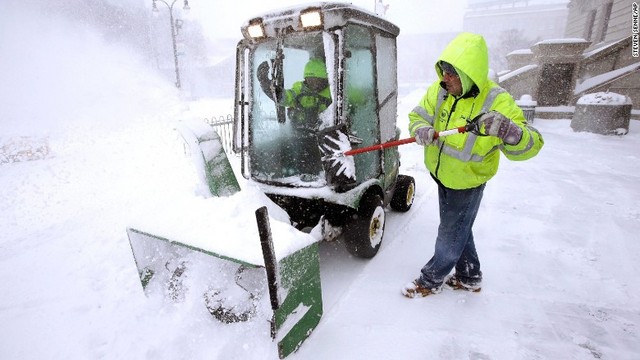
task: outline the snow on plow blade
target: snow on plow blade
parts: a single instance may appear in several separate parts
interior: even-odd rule
[[[172,240],[161,230],[155,231],[155,235],[133,228],[128,228],[127,232],[142,286],[146,294],[161,292],[175,302],[181,302],[188,296],[201,297],[203,304],[218,320],[230,323],[250,320],[269,313],[270,333],[277,346],[279,358],[284,358],[298,349],[318,324],[322,316],[322,300],[318,251],[318,243],[314,241],[303,242],[306,246],[284,249],[274,246],[269,218],[266,207],[262,207],[255,212],[259,237],[252,239],[255,247],[244,254],[224,254],[225,245],[216,246],[217,239],[213,238],[208,242],[208,246],[201,246],[202,241],[187,237]],[[232,299],[241,302],[230,304],[213,304],[212,297],[218,294],[225,300]],[[243,284],[242,273],[254,270],[254,278]],[[236,290],[228,288],[234,286],[231,281],[234,265],[238,269],[235,273]],[[255,248],[262,250],[262,260],[255,258]],[[283,223],[277,222],[278,229],[277,234],[283,234]],[[238,295],[239,289],[246,291],[243,297]],[[242,244],[243,248],[249,248],[248,244]],[[255,275],[263,278],[256,281]],[[268,295],[262,294],[265,287]],[[291,227],[292,231],[299,231]]]

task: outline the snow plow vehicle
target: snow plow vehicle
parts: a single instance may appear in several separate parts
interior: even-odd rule
[[[209,199],[195,199],[192,206],[168,209],[150,221],[134,221],[127,231],[134,258],[145,294],[159,290],[174,301],[183,301],[186,293],[196,294],[214,317],[224,322],[243,322],[270,310],[271,337],[276,341],[280,359],[296,350],[319,323],[322,311],[318,241],[340,238],[351,255],[369,259],[377,254],[384,234],[386,206],[404,213],[412,207],[415,190],[414,178],[400,174],[400,157],[397,147],[376,148],[349,157],[348,152],[398,140],[401,131],[396,127],[397,107],[397,58],[396,39],[400,29],[380,16],[344,3],[313,3],[272,12],[252,19],[242,26],[243,39],[237,44],[233,151],[240,154],[240,171],[252,188],[258,189],[266,204],[255,210],[255,226],[247,225],[246,209],[228,208],[226,214],[214,209],[231,205],[227,200],[242,196],[256,198],[260,196],[240,187],[216,133],[205,123],[184,123],[178,128],[209,192]],[[243,291],[246,305],[225,303],[231,296],[224,295],[234,284]],[[230,237],[215,224],[238,223],[237,232]],[[230,267],[237,269],[232,280],[224,274]],[[217,278],[226,278],[223,284],[214,284]],[[270,305],[260,306],[261,299]]]
[[[397,147],[364,153],[353,157],[342,155],[346,150],[399,139],[400,130],[396,127],[397,107],[397,57],[396,40],[399,30],[395,25],[373,14],[346,4],[323,3],[315,6],[294,8],[252,19],[241,29],[244,36],[237,47],[234,150],[242,154],[242,175],[257,183],[270,198],[289,213],[296,227],[303,229],[323,223],[325,239],[336,235],[335,228],[343,230],[342,238],[348,251],[358,257],[371,258],[377,253],[383,237],[386,205],[397,211],[408,211],[412,205],[415,186],[413,178],[399,174],[400,161]],[[306,83],[309,74],[326,79],[324,94],[325,110],[313,109],[313,91]],[[309,99],[312,105],[305,107],[304,101]],[[326,66],[318,72],[317,66]]]

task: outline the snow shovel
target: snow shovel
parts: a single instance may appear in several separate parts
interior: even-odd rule
[[[335,188],[339,192],[347,191],[357,185],[355,173],[355,163],[353,158],[342,156],[343,153],[351,149],[351,143],[357,142],[357,140],[348,136],[346,123],[328,128],[320,132],[318,136],[318,144],[321,154],[322,165],[326,175],[327,183]]]
[[[318,142],[322,157],[322,164],[325,171],[328,184],[332,185],[339,193],[351,189],[357,185],[355,173],[355,163],[352,156],[358,154],[374,151],[416,142],[415,137],[396,140],[355,149],[350,148],[352,143],[358,143],[358,138],[347,136],[347,128],[345,124],[324,129],[318,136]],[[479,133],[476,118],[465,126],[460,127],[435,133],[434,139],[455,134],[469,132]]]
[[[322,160],[326,171],[330,174],[336,177],[342,176],[355,183],[355,171],[354,162],[351,156],[358,154],[374,151],[416,142],[415,137],[401,139],[355,149],[351,149],[351,145],[348,135],[346,135],[346,124],[340,126],[327,129],[320,137],[320,146],[323,156]],[[443,131],[436,132],[433,140],[443,137],[460,133],[471,132],[480,135],[478,121],[479,116],[467,123],[467,125]]]

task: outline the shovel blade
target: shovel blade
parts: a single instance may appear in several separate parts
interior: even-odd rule
[[[351,145],[347,131],[346,125],[342,124],[325,129],[321,131],[318,137],[318,145],[322,155],[322,163],[327,183],[339,192],[343,192],[353,188],[357,185],[356,177],[355,164],[353,157],[344,155],[345,152],[351,150]]]

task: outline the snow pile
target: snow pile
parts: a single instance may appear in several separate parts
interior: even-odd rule
[[[537,101],[533,100],[532,96],[528,94],[527,94],[520,96],[520,99],[516,100],[516,102],[519,106],[532,107],[537,105]]]
[[[269,213],[276,257],[280,259],[316,241],[311,235],[301,232],[290,226],[288,215],[254,186],[247,184],[241,191],[229,197],[207,198],[186,195],[182,197],[164,196],[164,201],[157,201],[153,212],[146,213],[131,222],[130,227],[191,246],[248,263],[258,265],[264,265],[254,210],[266,205]]]
[[[26,136],[21,136],[19,137],[11,137],[7,139],[0,138],[0,164],[43,159],[47,157],[50,151],[47,138],[42,138]]]
[[[599,92],[597,93],[587,94],[583,96],[578,100],[577,104],[584,105],[588,104],[607,105],[624,105],[631,104],[631,99],[623,95],[611,92]]]

